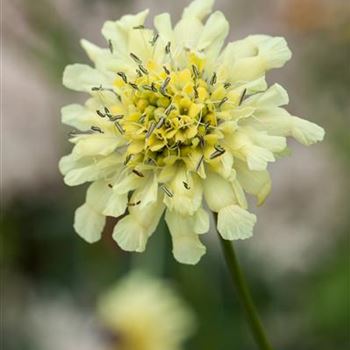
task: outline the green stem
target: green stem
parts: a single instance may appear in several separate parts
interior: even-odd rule
[[[230,241],[225,240],[218,234],[220,241],[230,275],[236,287],[237,292],[241,305],[245,311],[246,317],[255,340],[260,350],[272,350],[272,347],[266,335],[262,324],[252,298],[246,281],[236,256],[233,245]],[[218,220],[217,219],[216,214],[214,219]]]

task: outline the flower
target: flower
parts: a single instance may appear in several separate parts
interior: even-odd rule
[[[284,38],[257,34],[231,43],[222,48],[230,26],[220,11],[213,12],[203,25],[203,20],[211,11],[214,0],[194,0],[184,11],[181,19],[173,28],[169,13],[160,14],[154,18],[155,31],[144,26],[148,11],[126,16],[115,22],[107,21],[101,29],[109,48],[100,48],[83,39],[81,43],[96,68],[78,63],[65,68],[63,83],[67,88],[88,93],[90,97],[84,105],[73,104],[62,108],[62,122],[79,129],[70,139],[74,146],[72,153],[60,160],[60,168],[66,184],[72,186],[93,182],[87,190],[86,203],[76,210],[74,227],[78,234],[90,243],[100,239],[106,216],[122,217],[115,227],[113,237],[123,250],[140,252],[144,251],[148,239],[155,230],[163,212],[172,237],[174,257],[181,263],[196,264],[207,250],[198,237],[209,230],[209,215],[203,204],[218,215],[217,231],[227,240],[245,239],[251,236],[257,218],[247,210],[246,193],[256,196],[261,205],[270,191],[271,183],[267,165],[287,152],[286,137],[292,137],[306,146],[324,139],[324,130],[315,124],[291,115],[282,106],[288,104],[288,94],[278,83],[268,87],[264,75],[270,69],[282,67],[292,56]]]
[[[182,348],[181,345],[192,333],[194,329],[194,318],[192,313],[188,309],[172,288],[166,282],[147,276],[140,272],[134,272],[126,277],[104,295],[100,299],[98,305],[98,314],[103,323],[116,338],[118,349],[125,350],[177,350]]]

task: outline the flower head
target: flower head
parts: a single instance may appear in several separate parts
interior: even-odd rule
[[[139,272],[134,272],[119,283],[100,298],[98,305],[98,313],[101,320],[109,331],[116,336],[117,348],[123,350],[178,350],[182,348],[182,344],[194,330],[194,318],[192,314],[175,292],[167,283],[147,276]]]
[[[75,104],[62,108],[62,121],[78,129],[69,140],[74,144],[73,153],[61,159],[60,168],[65,177],[65,183],[72,186],[92,182],[87,192],[86,203],[76,210],[74,226],[78,234],[90,243],[100,239],[106,216],[122,217],[114,229],[113,237],[124,250],[140,252],[144,250],[148,239],[155,229],[163,212],[172,237],[174,257],[180,262],[192,264],[197,263],[206,250],[198,237],[209,230],[209,215],[203,204],[218,214],[218,230],[224,239],[245,239],[252,235],[256,217],[247,211],[246,193],[256,196],[259,204],[263,203],[271,188],[267,166],[286,150],[286,137],[293,137],[306,146],[323,139],[324,130],[315,124],[291,115],[282,107],[288,103],[288,93],[279,85],[266,86],[265,73],[270,69],[282,67],[292,55],[283,38],[264,35],[253,35],[222,47],[230,26],[220,11],[211,14],[213,0],[195,0],[184,11],[181,19],[173,28],[169,14],[165,13],[155,17],[153,30],[144,25],[148,11],[126,16],[115,22],[106,22],[101,30],[109,48],[100,48],[83,39],[81,44],[96,67],[78,64],[68,66],[64,73],[63,83],[67,88],[88,93],[90,97],[84,106]]]

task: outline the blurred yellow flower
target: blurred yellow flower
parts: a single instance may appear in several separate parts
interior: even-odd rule
[[[87,193],[86,203],[76,210],[74,227],[78,234],[90,243],[100,239],[106,216],[118,217],[127,213],[115,227],[113,237],[123,250],[143,252],[163,213],[172,237],[174,257],[181,263],[196,264],[206,250],[198,237],[209,230],[209,214],[203,207],[204,201],[211,211],[218,213],[218,230],[225,240],[244,239],[252,235],[256,217],[247,211],[246,192],[256,196],[259,204],[263,203],[271,188],[267,166],[286,150],[286,137],[291,136],[306,146],[323,139],[324,130],[315,124],[291,115],[282,106],[288,104],[288,93],[279,85],[266,86],[265,73],[270,69],[282,67],[292,56],[284,38],[256,34],[222,47],[230,26],[221,11],[211,12],[214,0],[195,0],[184,11],[181,19],[173,28],[169,14],[165,13],[154,17],[155,30],[143,26],[149,10],[133,15],[128,15],[115,22],[107,21],[102,28],[102,33],[108,43],[108,48],[101,48],[83,39],[81,43],[96,68],[80,64],[70,65],[65,69],[63,83],[67,88],[88,93],[90,97],[84,105],[74,104],[62,108],[62,122],[78,129],[69,140],[74,144],[73,153],[60,159],[60,167],[67,185],[73,186],[92,181]],[[204,18],[210,14],[208,20],[203,24]]]
[[[115,345],[117,350],[178,350],[182,348],[182,343],[193,333],[194,327],[194,320],[193,315],[188,309],[172,288],[164,281],[152,278],[139,272],[134,272],[119,283],[104,295],[100,298],[98,305],[98,313],[103,323],[111,333],[115,335],[117,340]]]

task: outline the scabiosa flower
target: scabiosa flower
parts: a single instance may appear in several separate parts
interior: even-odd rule
[[[256,196],[259,205],[263,203],[270,190],[271,184],[267,166],[286,151],[286,137],[290,136],[306,146],[323,139],[324,130],[315,124],[291,115],[282,106],[288,104],[288,93],[278,84],[267,87],[264,74],[271,69],[282,67],[292,56],[284,38],[257,34],[231,43],[222,48],[230,26],[223,14],[217,10],[203,23],[206,16],[210,14],[214,0],[195,0],[184,11],[181,19],[173,28],[169,14],[165,13],[154,17],[154,30],[143,25],[149,11],[125,16],[115,22],[108,21],[103,26],[102,33],[108,44],[108,48],[100,48],[83,39],[81,43],[96,68],[80,64],[70,65],[65,69],[63,83],[67,88],[88,93],[90,97],[84,105],[73,104],[62,108],[62,122],[78,129],[70,139],[74,146],[72,153],[62,158],[60,168],[66,184],[72,186],[90,182],[85,204],[76,210],[74,227],[78,234],[90,243],[100,239],[106,216],[121,217],[112,235],[123,250],[143,252],[163,213],[171,234],[175,259],[183,263],[196,264],[206,250],[198,237],[209,230],[208,209],[218,214],[218,231],[226,240],[243,239],[251,237],[256,218],[247,208],[246,193]]]
[[[194,320],[194,316],[188,307],[179,297],[174,289],[168,283],[161,280],[150,277],[140,272],[134,272],[118,283],[103,295],[101,297],[98,304],[98,314],[102,322],[109,331],[115,335],[117,349],[128,350],[180,350],[184,341],[193,333],[195,324]]]

